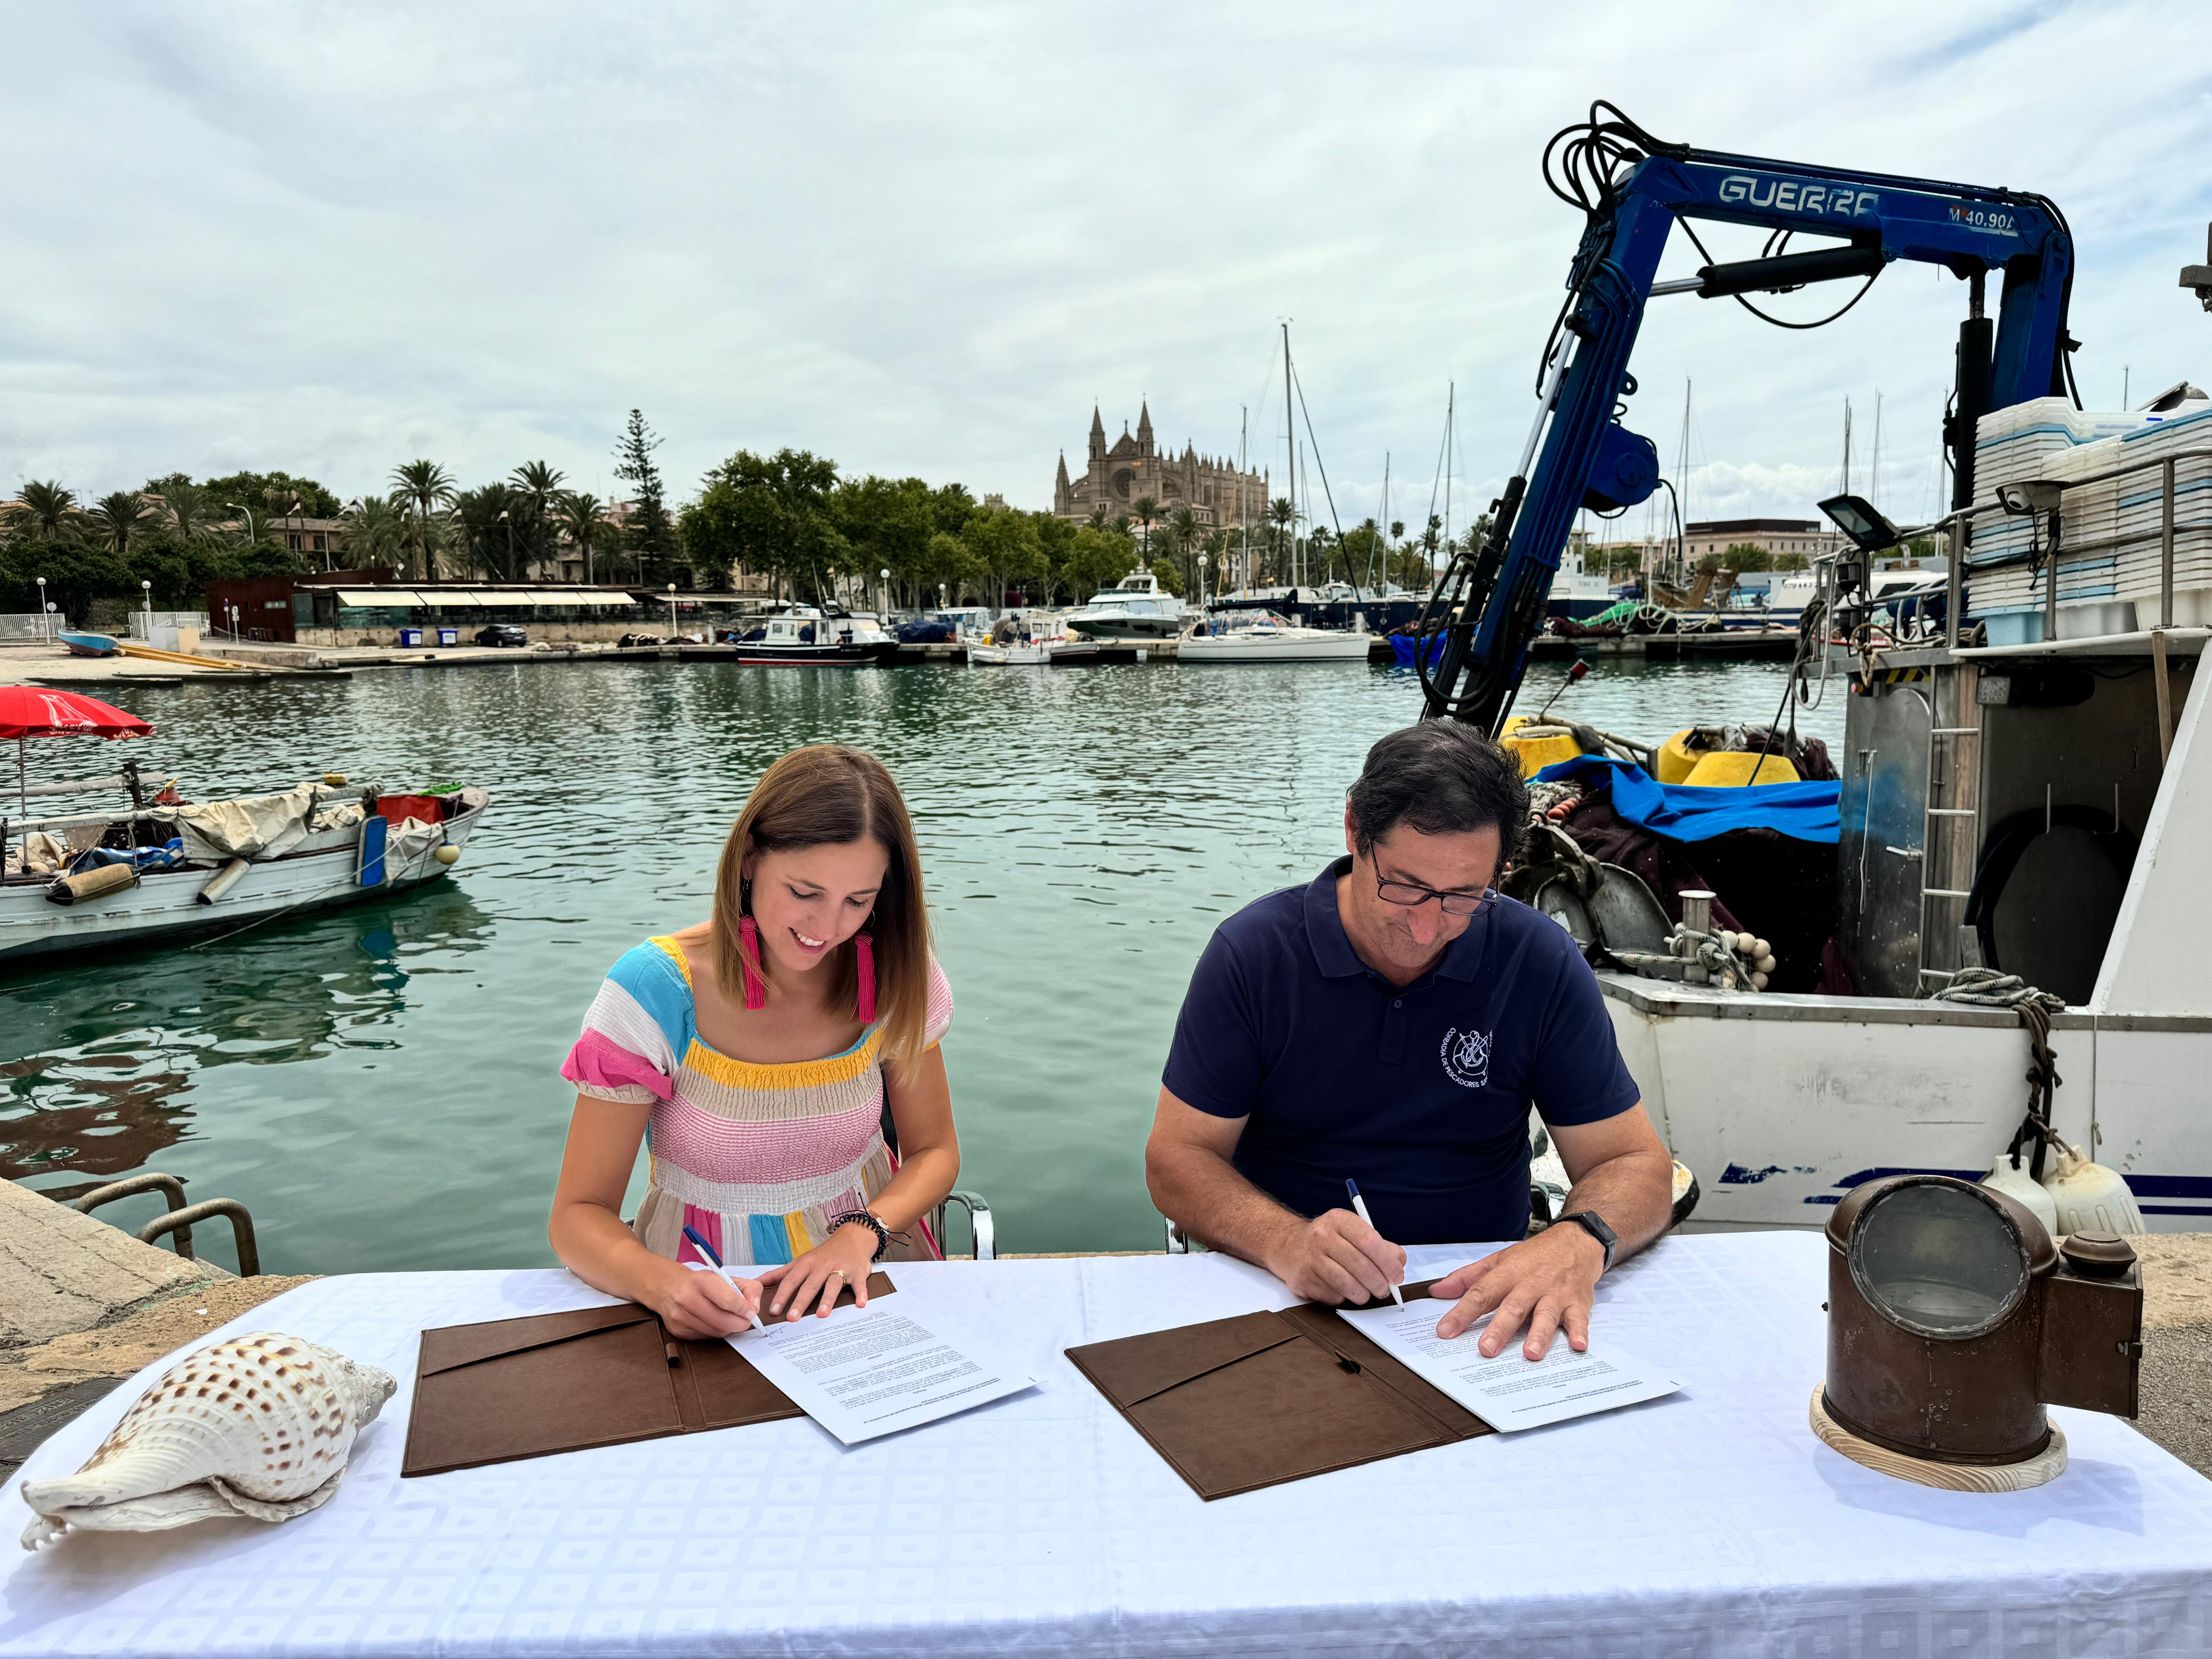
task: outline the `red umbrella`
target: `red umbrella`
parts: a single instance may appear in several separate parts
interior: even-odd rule
[[[151,734],[150,723],[90,696],[27,685],[0,686],[0,740],[15,738],[19,748],[19,787],[22,810],[27,817],[27,798],[22,741],[28,737],[65,736],[94,736],[111,739]]]

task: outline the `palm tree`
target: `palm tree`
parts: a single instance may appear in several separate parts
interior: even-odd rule
[[[119,555],[127,555],[131,544],[145,521],[154,516],[153,510],[137,491],[115,491],[101,498],[88,514],[94,538]]]
[[[526,463],[514,469],[510,477],[520,502],[519,514],[526,528],[529,559],[542,563],[550,550],[554,515],[564,474],[543,460]]]
[[[1202,596],[1202,586],[1194,580],[1194,561],[1197,554],[1200,532],[1200,522],[1193,508],[1186,503],[1175,507],[1167,517],[1185,566],[1185,588],[1195,597]]]
[[[156,499],[155,518],[161,529],[177,540],[190,544],[212,539],[218,533],[219,509],[206,491],[178,476],[164,482]]]
[[[1146,562],[1149,565],[1149,530],[1151,523],[1161,516],[1159,505],[1156,499],[1149,495],[1137,497],[1132,504],[1132,514],[1143,529],[1142,551]]]
[[[342,515],[345,522],[344,545],[348,556],[363,567],[404,554],[407,517],[400,507],[386,496],[372,495],[348,504]]]
[[[1294,507],[1287,497],[1278,497],[1269,502],[1267,513],[1267,519],[1273,529],[1278,567],[1275,574],[1279,576],[1284,562],[1283,552],[1285,543],[1290,535],[1297,517]]]
[[[20,532],[50,540],[60,539],[77,528],[82,517],[73,492],[54,481],[27,481],[21,489],[16,502],[6,512],[9,526]]]
[[[1094,504],[1088,520],[1089,527],[1098,530],[1109,528],[1109,516],[1107,506],[1103,501]]]
[[[418,459],[394,468],[392,477],[396,494],[411,511],[414,521],[417,566],[410,574],[434,581],[437,574],[431,563],[428,520],[434,510],[453,505],[457,493],[451,475],[440,465],[427,459]]]
[[[594,583],[592,556],[595,548],[606,547],[619,538],[618,529],[606,515],[604,504],[588,493],[567,493],[557,497],[558,520],[569,542],[581,551],[585,561],[584,580],[586,586]]]

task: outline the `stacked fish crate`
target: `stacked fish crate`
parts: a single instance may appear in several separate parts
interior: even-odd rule
[[[2081,411],[2063,398],[2049,397],[1992,412],[1979,422],[1976,464],[1977,496],[1987,501],[2002,484],[2040,479],[2069,483],[2123,467],[2136,468],[2123,476],[2067,489],[2062,499],[2058,592],[2058,638],[2085,637],[2155,625],[2160,619],[2163,470],[2154,463],[2184,451],[2212,451],[2212,403],[2189,401],[2169,413]],[[2047,544],[2048,522],[1989,513],[1978,519],[1966,565],[1968,618],[1986,623],[1990,644],[2031,643],[2042,640],[2046,575],[2032,562],[2033,550]],[[2177,461],[2174,528],[2174,625],[2212,626],[2212,454]]]

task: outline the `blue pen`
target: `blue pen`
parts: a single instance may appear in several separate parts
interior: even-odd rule
[[[1372,1229],[1374,1224],[1354,1180],[1346,1177],[1346,1184],[1354,1212]],[[1390,1294],[1394,1302],[1401,1309],[1404,1305],[1402,1297],[1396,1285],[1390,1285]]]
[[[688,1224],[683,1229],[684,1235],[707,1260],[718,1270],[725,1267],[717,1251],[700,1232]],[[757,1313],[749,1315],[753,1329],[762,1329],[765,1328]]]

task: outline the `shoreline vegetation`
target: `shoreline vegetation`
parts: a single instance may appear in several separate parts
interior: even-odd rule
[[[87,625],[94,609],[197,609],[212,580],[384,566],[409,580],[580,581],[692,592],[754,592],[795,600],[927,609],[950,604],[1073,605],[1146,568],[1175,595],[1241,585],[1340,580],[1426,588],[1436,556],[1451,549],[1437,518],[1409,538],[1406,524],[1311,525],[1284,499],[1249,530],[1211,525],[1192,506],[1139,497],[1115,514],[1101,506],[1082,522],[975,497],[963,484],[846,473],[830,458],[785,447],[769,455],[740,449],[707,472],[691,499],[672,505],[653,453],[663,442],[638,410],[631,410],[613,450],[623,498],[608,501],[568,488],[566,474],[543,459],[520,463],[502,477],[468,489],[444,465],[422,457],[394,465],[381,483],[346,499],[315,478],[277,470],[196,478],[179,471],[93,498],[62,479],[29,479],[0,505],[0,613],[35,613],[43,596],[64,625]],[[1487,526],[1480,520],[1460,541],[1477,541]]]

